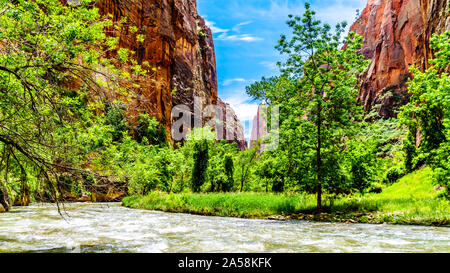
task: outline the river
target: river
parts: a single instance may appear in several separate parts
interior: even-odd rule
[[[436,227],[355,224],[325,223],[302,221],[282,221],[256,220],[189,215],[130,209],[123,207],[118,203],[78,203],[64,204],[61,217],[54,204],[41,204],[37,203],[27,207],[14,207],[11,212],[0,214],[0,252],[147,252],[151,253],[168,252],[323,252],[450,252],[450,228]]]

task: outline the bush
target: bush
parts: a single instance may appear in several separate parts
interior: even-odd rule
[[[208,149],[208,143],[205,139],[201,141],[194,144],[193,153],[194,167],[193,165],[191,180],[191,187],[194,192],[199,192],[201,187],[205,182],[206,176],[205,176],[208,165],[209,156]]]
[[[141,144],[145,138],[153,145],[162,145],[166,144],[167,139],[166,138],[166,134],[164,126],[157,121],[155,117],[151,118],[148,114],[140,114],[137,126],[135,129],[136,139]]]
[[[401,176],[402,174],[401,170],[397,167],[396,167],[389,169],[386,174],[384,181],[389,183],[393,183],[397,181]]]
[[[374,182],[374,184],[373,182],[369,188],[368,187],[368,192],[371,193],[380,193],[382,192],[384,187],[383,186],[382,184],[378,182]]]
[[[125,107],[121,105],[111,105],[106,108],[105,121],[105,125],[110,125],[112,128],[112,132],[113,141],[121,142],[122,141],[123,133],[127,130],[125,113]]]

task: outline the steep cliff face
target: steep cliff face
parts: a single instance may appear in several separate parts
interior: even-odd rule
[[[424,70],[428,65],[428,59],[432,57],[432,53],[429,47],[429,40],[432,34],[450,30],[450,21],[448,5],[448,0],[368,0],[368,4],[357,21],[350,29],[364,37],[364,42],[362,53],[366,58],[372,60],[369,68],[362,78],[362,87],[358,99],[364,102],[365,111],[369,111],[378,105],[377,110],[383,116],[388,117],[396,115],[392,110],[408,101],[406,82],[411,76],[409,70],[410,66],[415,65]]]
[[[163,123],[169,136],[173,122],[171,114],[173,106],[182,104],[188,106],[194,113],[194,97],[198,97],[204,105],[218,104],[217,87],[216,64],[212,33],[203,20],[197,13],[196,0],[100,0],[97,5],[102,15],[112,14],[115,21],[127,17],[127,24],[138,27],[137,33],[131,33],[127,30],[119,32],[119,46],[135,52],[134,58],[140,63],[147,62],[157,70],[147,77],[137,91],[138,99],[129,103],[128,108],[129,113],[147,112]],[[243,134],[239,136],[239,128],[235,127],[236,139],[244,139]],[[141,43],[137,41],[136,35],[142,35],[145,40]]]
[[[257,141],[268,134],[267,129],[267,120],[264,118],[263,113],[263,106],[259,105],[256,116],[253,119],[252,129],[251,133],[250,142],[250,147],[253,147],[255,142]]]
[[[224,102],[218,97],[217,105],[220,112],[215,114],[221,121],[225,121],[223,125],[223,130],[217,131],[218,137],[219,139],[226,140],[229,142],[236,142],[239,149],[244,151],[247,147],[247,142],[244,136],[244,129],[242,124],[237,117],[234,111],[229,104]]]

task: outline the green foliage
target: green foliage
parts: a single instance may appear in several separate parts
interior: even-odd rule
[[[80,5],[72,6],[64,6],[57,0],[18,1],[0,0],[0,114],[2,122],[0,130],[0,148],[3,152],[2,165],[7,162],[7,167],[1,170],[5,176],[5,187],[10,188],[18,180],[24,180],[22,185],[44,181],[53,192],[55,179],[55,170],[67,169],[72,166],[77,167],[83,148],[77,144],[79,134],[90,122],[95,106],[95,101],[99,100],[100,89],[94,78],[100,74],[107,78],[112,78],[109,74],[97,72],[99,65],[114,71],[114,67],[104,57],[104,50],[97,46],[106,43],[107,39],[104,30],[112,24],[110,21],[101,19],[97,9],[91,7],[91,1],[82,1]],[[79,87],[69,90],[68,86],[75,82],[79,82]],[[120,89],[112,83],[111,90]]]
[[[317,208],[321,210],[321,196],[322,190],[338,193],[343,192],[350,184],[345,172],[341,155],[345,149],[346,139],[353,134],[352,130],[356,121],[361,119],[362,109],[355,99],[357,92],[358,75],[364,71],[368,64],[358,52],[362,45],[362,37],[351,32],[344,40],[346,46],[341,49],[341,36],[347,23],[339,23],[333,33],[330,26],[315,19],[315,13],[307,2],[305,6],[306,10],[302,17],[290,15],[287,24],[293,30],[290,40],[283,34],[276,48],[288,57],[284,63],[279,63],[284,76],[265,79],[247,88],[247,93],[255,99],[263,99],[267,104],[280,106],[280,151],[276,155],[287,167],[284,173],[287,179],[273,179],[279,175],[262,172],[262,177],[273,181],[273,190],[282,191],[285,183],[292,184],[299,180],[299,188],[310,192],[314,191],[318,193]]]
[[[186,193],[175,195],[176,194],[169,195],[158,192],[153,193],[142,197],[133,196],[123,199],[123,204],[128,207],[177,212],[198,213],[196,214],[254,218],[278,215],[289,215],[297,212],[302,208],[308,208],[310,211],[314,204],[314,199],[308,196],[273,194],[243,193],[220,193],[200,194]]]
[[[125,17],[116,24],[102,18],[89,0],[82,1],[81,5],[63,6],[59,0],[15,1],[0,0],[0,152],[0,203],[9,198],[16,201],[29,192],[54,199],[58,196],[56,185],[79,195],[85,191],[77,181],[57,172],[85,168],[128,184],[130,194],[145,195],[150,207],[158,209],[173,208],[184,211],[220,215],[255,216],[313,211],[314,206],[313,193],[317,194],[317,209],[322,210],[322,194],[335,205],[325,208],[331,212],[342,210],[382,210],[391,213],[394,207],[405,209],[401,200],[392,198],[392,189],[404,181],[402,163],[406,171],[416,170],[424,164],[430,165],[431,169],[419,170],[432,177],[443,188],[448,188],[450,173],[450,126],[449,122],[450,96],[448,70],[450,32],[434,36],[431,42],[436,58],[430,61],[431,67],[423,73],[413,67],[414,78],[409,82],[411,101],[400,113],[400,126],[396,119],[379,119],[374,112],[363,116],[363,109],[357,101],[358,77],[367,67],[367,62],[359,53],[363,38],[353,33],[342,39],[346,23],[339,23],[334,30],[317,20],[308,3],[303,16],[289,16],[288,25],[292,31],[289,37],[282,35],[276,48],[286,57],[280,65],[281,75],[262,79],[246,88],[247,94],[265,106],[280,106],[279,149],[265,152],[266,139],[243,151],[238,151],[236,143],[215,142],[215,133],[209,127],[193,129],[188,140],[173,147],[167,138],[165,125],[144,113],[127,121],[126,101],[132,97],[130,90],[114,83],[132,81],[147,73],[147,69],[158,71],[144,62],[144,68],[137,64],[132,51],[118,48],[119,39],[105,35],[105,30],[118,30],[129,25]],[[107,58],[115,53],[122,64],[130,65],[131,72],[115,68]],[[427,209],[440,208],[447,203],[419,198]],[[136,26],[128,26],[139,43],[145,42]],[[269,194],[214,194],[233,192],[265,192]],[[124,101],[109,101],[109,97],[125,97]],[[391,198],[396,205],[384,210]],[[389,89],[383,90],[383,96],[393,96]],[[413,181],[413,187],[422,187],[424,183]],[[407,197],[405,185],[398,190]],[[96,183],[88,177],[83,178],[88,183]],[[189,193],[211,193],[207,196]],[[127,86],[140,87],[136,82]],[[171,95],[178,93],[175,87]],[[382,185],[384,181],[394,185]],[[301,192],[302,196],[291,195]]]
[[[0,114],[2,122],[0,130],[0,150],[3,151],[1,165],[6,167],[0,169],[5,178],[1,185],[15,197],[17,181],[21,181],[21,189],[29,188],[40,196],[40,191],[47,191],[44,195],[54,198],[58,196],[57,192],[58,172],[79,172],[81,168],[96,160],[97,153],[110,151],[114,142],[121,142],[127,134],[124,109],[119,102],[113,102],[104,98],[119,97],[130,97],[129,90],[118,83],[131,86],[135,79],[126,71],[115,67],[108,58],[115,52],[124,63],[133,64],[132,55],[127,50],[118,48],[118,39],[113,37],[117,31],[130,25],[124,25],[125,19],[115,23],[103,18],[90,0],[84,0],[75,5],[64,5],[58,0],[16,1],[0,0]],[[139,76],[146,73],[135,63],[132,70],[140,70]]]
[[[226,155],[224,158],[224,172],[226,177],[225,181],[226,182],[222,184],[221,190],[225,192],[231,191],[234,185],[234,176],[233,178],[234,170],[234,166],[233,159],[231,155]]]
[[[260,179],[262,184],[261,188],[265,190],[265,192],[269,192],[269,188],[275,192],[279,192],[284,190],[285,172],[283,165],[281,160],[279,160],[270,153],[264,152],[261,157],[256,164],[255,171],[256,176]]]
[[[450,139],[450,78],[447,72],[449,67],[450,55],[450,31],[440,35],[434,35],[430,42],[430,48],[436,51],[435,55],[435,59],[429,61],[431,65],[426,71],[422,72],[413,66],[411,70],[414,75],[413,79],[409,81],[409,91],[411,95],[411,99],[410,103],[403,107],[400,114],[401,122],[408,127],[409,133],[405,141],[404,150],[406,155],[405,166],[408,171],[425,163],[429,164],[435,172],[434,178],[437,184],[448,187],[450,180],[450,171],[449,167],[450,155],[449,143]],[[420,142],[420,147],[416,148],[415,144]],[[419,135],[421,136],[420,141],[415,138]]]
[[[254,145],[251,149],[247,149],[241,152],[237,155],[236,162],[235,174],[236,180],[240,183],[239,188],[240,192],[243,192],[246,186],[249,187],[247,183],[250,179],[252,174],[251,170],[255,163],[256,159],[258,155],[258,145]]]
[[[151,118],[148,114],[140,114],[139,117],[137,126],[135,130],[137,142],[145,142],[144,140],[153,145],[166,145],[167,143],[166,132],[164,126],[157,121],[155,117]]]
[[[385,180],[390,183],[392,183],[397,182],[397,181],[401,176],[401,171],[398,167],[394,167],[390,169],[389,169],[386,174],[385,176]]]
[[[262,100],[265,105],[271,105],[292,98],[295,94],[295,85],[292,80],[285,76],[277,76],[268,78],[263,77],[260,81],[256,82],[251,85],[246,87],[246,92],[249,96],[255,100]]]
[[[209,154],[208,153],[208,143],[206,139],[202,140],[194,143],[193,152],[193,158],[194,164],[192,169],[191,184],[192,190],[195,192],[199,192],[201,187],[205,182],[206,176],[206,172],[208,165]]]
[[[409,171],[413,170],[416,166],[414,162],[414,160],[417,156],[417,151],[415,141],[412,133],[408,133],[406,137],[403,142],[403,151],[405,155],[405,157],[404,166],[407,171]]]
[[[125,107],[121,105],[111,105],[106,108],[105,121],[105,125],[110,125],[112,128],[111,132],[112,134],[112,140],[118,142],[122,141],[123,133],[127,130],[125,112]]]
[[[352,183],[352,187],[358,190],[362,193],[369,187],[370,187],[375,177],[375,168],[377,167],[376,148],[375,143],[369,141],[367,142],[352,142],[347,153],[347,159],[349,163],[350,167],[350,171]]]
[[[146,196],[133,196],[122,199],[124,206],[135,208],[210,215],[253,218],[265,218],[279,215],[283,215],[312,220],[372,223],[417,224],[450,226],[450,201],[438,197],[443,190],[435,190],[431,180],[432,172],[428,167],[410,174],[402,178],[397,182],[384,189],[381,193],[370,193],[363,196],[357,195],[344,196],[334,200],[333,205],[325,208],[328,214],[314,216],[309,214],[315,210],[315,199],[314,195],[300,194],[223,193],[211,194],[195,194],[191,193],[173,194],[166,194],[159,192],[153,192]]]

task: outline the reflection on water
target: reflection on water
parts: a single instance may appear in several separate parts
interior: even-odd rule
[[[64,205],[61,218],[54,204],[35,204],[26,208],[13,208],[12,213],[0,214],[0,252],[174,252],[450,252],[450,228],[436,227],[379,225],[328,223],[319,223],[304,221],[289,221],[285,222],[197,216],[184,214],[174,214],[124,208],[117,203],[102,204],[73,203]]]

